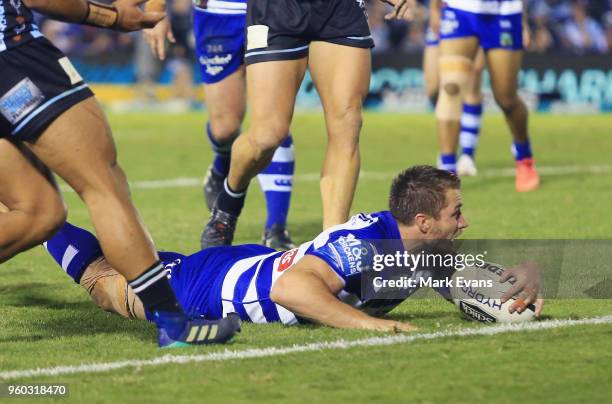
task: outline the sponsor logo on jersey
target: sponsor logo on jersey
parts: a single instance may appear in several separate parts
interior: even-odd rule
[[[284,252],[279,261],[279,265],[277,269],[277,272],[282,272],[291,267],[296,256],[298,251],[298,248],[297,248]]]
[[[172,273],[174,269],[176,266],[181,264],[182,260],[180,258],[168,263],[167,262],[164,266],[164,270],[166,271],[167,278],[170,279],[172,278]]]
[[[220,73],[224,70],[225,66],[229,64],[232,60],[232,54],[228,54],[224,55],[217,55],[210,57],[202,56],[198,59],[200,64],[206,67],[206,72],[211,75],[214,76]]]
[[[511,33],[506,32],[502,32],[500,35],[500,45],[504,47],[512,47],[513,45],[513,38],[511,34]]]
[[[15,124],[24,118],[38,106],[45,98],[40,90],[30,79],[26,77],[18,83],[0,98],[0,112],[11,124]]]

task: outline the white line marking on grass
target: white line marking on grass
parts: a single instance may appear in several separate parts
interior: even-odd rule
[[[199,177],[179,177],[170,179],[157,180],[135,181],[130,183],[131,189],[161,189],[191,187],[201,187],[203,183],[203,179]],[[548,166],[538,167],[540,174],[544,176],[558,176],[572,174],[612,174],[612,165],[598,165],[582,166],[578,165],[576,166]],[[514,168],[505,168],[501,169],[484,169],[480,171],[477,178],[493,178],[514,177],[515,173]],[[392,180],[398,173],[392,172],[360,171],[360,179],[367,180]],[[310,182],[319,181],[320,173],[306,173],[294,175],[295,180],[299,182]],[[73,191],[62,183],[61,189],[68,192]]]
[[[190,355],[166,355],[151,359],[88,364],[0,372],[0,378],[5,380],[47,376],[56,376],[86,373],[99,373],[126,368],[134,368],[172,364],[198,363],[216,361],[226,361],[277,356],[295,353],[319,351],[324,350],[347,349],[358,347],[371,347],[395,345],[424,340],[433,340],[441,338],[454,337],[485,336],[514,332],[552,329],[582,325],[589,325],[608,324],[612,323],[612,315],[574,320],[553,320],[538,322],[499,325],[468,328],[452,331],[443,331],[419,334],[404,334],[369,338],[350,341],[344,340],[331,341],[283,347],[276,347],[241,350],[228,350],[206,354]]]

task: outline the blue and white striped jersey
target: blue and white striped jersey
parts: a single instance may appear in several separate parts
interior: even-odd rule
[[[498,15],[501,16],[519,14],[523,12],[523,4],[522,0],[444,0],[443,4],[448,7],[476,14]]]
[[[216,14],[245,15],[247,8],[247,0],[194,0],[194,6],[196,10]]]
[[[0,52],[26,43],[30,40],[42,36],[36,25],[33,21],[33,16],[31,11],[23,4],[21,0],[0,0]]]
[[[402,301],[361,301],[361,287],[362,251],[373,240],[401,240],[397,223],[389,211],[370,214],[357,214],[345,223],[326,230],[313,240],[287,252],[280,252],[258,245],[231,246],[210,248],[190,256],[186,256],[170,253],[161,253],[160,257],[166,264],[172,286],[181,304],[188,313],[215,319],[233,312],[238,313],[242,320],[258,323],[281,322],[285,324],[296,324],[299,320],[293,313],[270,300],[270,291],[277,280],[290,268],[306,255],[313,255],[323,259],[342,280],[344,287],[337,297],[343,301],[372,314],[379,314],[390,311]]]

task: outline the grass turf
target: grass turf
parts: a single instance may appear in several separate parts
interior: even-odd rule
[[[199,402],[238,401],[350,402],[370,400],[381,401],[589,401],[610,399],[612,371],[610,343],[612,324],[482,337],[448,338],[394,346],[295,354],[268,358],[121,370],[100,374],[86,374],[21,380],[70,383],[70,400],[166,402],[172,400]],[[0,371],[154,357],[167,353],[154,347],[155,330],[143,322],[127,321],[96,309],[82,290],[71,282],[40,247],[2,265],[0,272]],[[516,194],[512,177],[486,176],[465,179],[463,189],[464,211],[470,223],[466,238],[612,239],[612,220],[609,216],[609,202],[612,198],[612,173],[599,174],[576,173],[543,176],[542,188],[534,193]],[[146,114],[110,115],[121,162],[131,182],[201,176],[212,158],[202,130],[205,117],[197,114],[158,116]],[[353,212],[384,210],[390,181],[396,172],[413,164],[428,164],[435,161],[436,143],[432,116],[368,113],[361,140],[363,174],[353,206]],[[568,117],[535,115],[531,122],[534,150],[540,167],[582,167],[611,165],[612,136],[608,133],[612,120],[609,116]],[[160,248],[187,253],[196,251],[203,222],[207,218],[200,187],[134,189],[134,199]],[[322,161],[325,139],[321,114],[297,114],[293,127],[298,173],[289,220],[290,228],[297,242],[309,240],[320,231],[321,213],[317,177]],[[279,325],[246,325],[242,333],[228,347],[234,349],[288,345],[378,335],[370,332],[337,330],[312,326],[287,328]],[[435,298],[408,300],[391,316],[416,323],[423,331],[454,329],[477,325],[461,320],[453,306]],[[507,131],[501,116],[486,116],[477,161],[482,172],[512,167]],[[574,318],[612,314],[612,301],[577,299],[548,301],[544,314],[552,318]],[[238,229],[236,242],[258,242],[265,217],[265,203],[257,185],[253,185]],[[84,207],[74,193],[65,193],[72,222],[90,228]],[[189,354],[223,350],[227,347],[199,347],[170,353]]]

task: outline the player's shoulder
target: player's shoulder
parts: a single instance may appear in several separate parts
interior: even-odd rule
[[[317,248],[335,240],[348,237],[365,240],[370,239],[380,240],[381,239],[399,239],[400,237],[397,223],[389,211],[385,211],[370,213],[360,213],[353,216],[346,222],[342,224],[334,226],[324,231],[313,240],[313,247]]]

